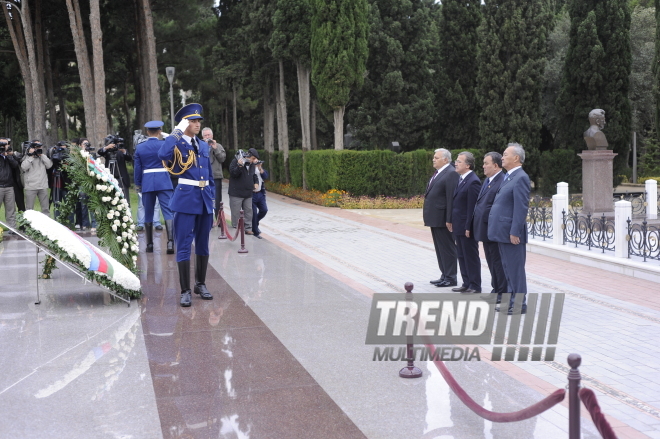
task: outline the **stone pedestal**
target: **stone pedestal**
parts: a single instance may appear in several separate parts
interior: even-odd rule
[[[617,155],[610,150],[584,150],[579,156],[582,158],[583,208],[582,212],[585,214],[590,213],[595,216],[599,216],[603,214],[610,215],[614,212],[613,191],[613,159]]]

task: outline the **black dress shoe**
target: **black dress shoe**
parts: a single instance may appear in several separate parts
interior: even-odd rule
[[[198,294],[202,299],[207,300],[211,300],[214,298],[213,297],[206,287],[205,284],[197,284],[196,282],[194,289],[195,294]]]
[[[462,287],[452,288],[453,293],[454,292],[464,292],[468,291],[468,287],[460,286]]]
[[[434,285],[437,287],[453,287],[457,285],[457,282],[443,281],[442,283],[436,284]]]
[[[473,289],[467,289],[463,291],[460,293],[465,294],[474,294],[481,293],[481,291],[477,291]]]
[[[190,290],[186,290],[181,293],[180,306],[183,307],[190,307],[191,305],[191,292]]]
[[[435,285],[445,282],[445,280],[443,279],[438,279],[436,280],[431,280],[430,283]]]
[[[263,239],[261,235],[259,235],[255,234],[254,236],[259,239]]]
[[[154,227],[156,228],[155,229],[160,231],[163,230],[163,226],[162,225],[158,225]]]
[[[525,307],[518,313],[517,311],[513,312],[515,311],[511,308],[508,309],[507,315],[521,314],[522,315],[526,314],[526,307]]]

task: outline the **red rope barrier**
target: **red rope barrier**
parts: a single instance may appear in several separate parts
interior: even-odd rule
[[[222,209],[214,225],[215,226],[217,227],[220,223],[222,223],[221,227],[223,227],[223,229],[226,233],[226,237],[231,241],[232,241],[236,240],[240,231],[240,227],[237,227],[236,232],[233,239],[229,233],[224,212]]]
[[[596,427],[603,439],[617,439],[617,437],[613,431],[611,426],[602,413],[595,394],[591,389],[581,388],[578,393],[581,400],[589,412]]]
[[[443,361],[434,359],[434,363],[451,389],[464,404],[471,410],[481,417],[490,421],[502,423],[507,422],[515,422],[525,420],[544,412],[560,402],[564,399],[565,393],[565,389],[559,389],[554,392],[542,400],[526,408],[516,412],[504,413],[493,412],[485,409],[475,402],[458,383],[445,365]],[[435,345],[426,344],[433,358],[435,358]]]

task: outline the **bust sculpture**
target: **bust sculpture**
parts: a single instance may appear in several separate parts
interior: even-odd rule
[[[605,127],[605,111],[601,109],[594,109],[589,114],[590,128],[584,132],[584,137],[588,150],[605,150],[609,146],[605,135],[601,130]]]

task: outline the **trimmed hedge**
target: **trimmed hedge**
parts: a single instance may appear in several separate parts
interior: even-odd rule
[[[541,168],[541,195],[548,197],[556,194],[556,185],[560,182],[568,182],[571,193],[579,193],[582,189],[582,167],[580,158],[573,150],[559,149],[542,152],[541,161],[543,165]]]
[[[318,150],[305,152],[304,158],[301,150],[289,151],[289,174],[291,186],[302,187],[303,166],[304,166],[308,189],[326,192],[332,189],[343,190],[355,196],[385,196],[408,197],[423,194],[429,179],[434,171],[432,165],[433,151],[421,150],[397,154],[389,150],[356,151],[350,150]],[[278,150],[269,155],[263,150],[258,150],[260,159],[264,161],[264,167],[270,174],[270,181],[285,183],[283,154]],[[480,178],[484,178],[482,166],[483,154],[477,149],[451,150],[453,160],[461,151],[469,151],[475,155],[475,171]],[[224,167],[228,167],[236,152],[232,150],[227,150],[227,160]]]

